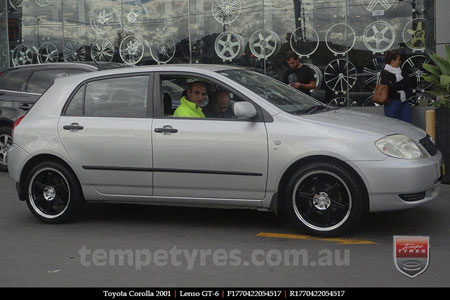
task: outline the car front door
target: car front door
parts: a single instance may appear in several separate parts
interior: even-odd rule
[[[87,184],[91,186],[99,193],[103,195],[118,195],[130,197],[152,196],[151,120],[149,110],[150,105],[149,88],[152,77],[147,74],[134,76],[103,78],[84,83],[73,95],[71,99],[59,121],[58,128],[61,140],[66,150]]]
[[[209,203],[213,200],[221,201],[225,205],[230,204],[232,199],[241,200],[260,200],[264,198],[268,171],[268,159],[267,134],[261,111],[257,106],[258,116],[253,120],[233,119],[217,119],[175,118],[171,116],[166,116],[163,112],[163,91],[159,90],[168,74],[155,76],[155,116],[152,129],[153,143],[154,181],[154,195],[160,197],[178,197],[181,202],[186,196],[192,204],[192,198],[196,198],[199,203]],[[180,99],[172,99],[173,103]]]

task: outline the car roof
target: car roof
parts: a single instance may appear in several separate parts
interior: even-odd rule
[[[88,69],[93,71],[123,67],[127,65],[123,64],[110,62],[112,63],[103,62],[99,63],[93,62],[57,62],[55,63],[33,64],[27,65],[23,65],[12,67],[5,71],[18,70],[24,70],[47,69],[54,69],[65,68],[70,69],[77,68]]]
[[[201,64],[171,64],[169,65],[157,65],[133,66],[104,70],[99,71],[94,73],[84,73],[71,76],[69,80],[73,80],[82,81],[98,77],[112,75],[116,75],[133,73],[156,72],[172,71],[185,72],[190,72],[194,71],[199,72],[215,72],[234,69],[238,70],[243,68],[225,65]],[[60,77],[54,80],[56,81],[63,81],[68,79],[64,77]]]

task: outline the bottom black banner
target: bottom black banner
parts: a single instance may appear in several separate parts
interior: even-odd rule
[[[59,298],[68,296],[76,298],[81,297],[86,297],[98,299],[156,299],[186,299],[193,298],[216,299],[260,298],[272,299],[324,298],[333,299],[342,299],[350,297],[360,297],[379,296],[386,297],[396,293],[400,293],[404,296],[412,295],[416,297],[423,295],[429,296],[431,292],[437,292],[438,288],[23,288],[19,289],[11,288],[5,288],[0,291],[6,293],[10,293],[16,296],[31,296],[35,298],[42,296],[45,299]]]

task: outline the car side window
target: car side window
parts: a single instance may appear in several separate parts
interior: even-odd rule
[[[60,77],[65,76],[66,73],[64,69],[54,69],[50,70],[38,71],[33,72],[29,81],[27,85],[27,92],[41,94],[47,90],[53,83],[56,78]]]
[[[160,77],[160,100],[161,112],[156,114],[164,118],[173,118],[176,110],[181,104],[180,98],[184,97],[189,101],[188,92],[189,87],[195,83],[200,82],[202,86],[206,87],[206,94],[200,106],[204,117],[198,119],[206,120],[210,119],[219,120],[232,120],[243,121],[244,119],[234,116],[233,109],[233,105],[238,102],[248,102],[248,100],[243,98],[237,93],[228,87],[217,82],[206,80],[202,77],[175,75],[165,75]],[[263,119],[260,113],[253,121]],[[175,117],[184,117],[179,114]]]
[[[85,110],[84,115],[94,117],[111,117],[134,118],[145,118],[147,115],[147,93],[149,80],[149,76],[132,76],[119,78],[104,79],[87,83],[85,95]]]
[[[85,85],[82,85],[78,90],[73,96],[66,110],[65,115],[70,116],[81,116],[84,114],[83,107],[84,93],[85,89]]]
[[[22,86],[29,76],[30,72],[29,71],[15,70],[11,70],[13,71],[8,71],[3,74],[0,79],[0,89],[15,91],[21,91]]]

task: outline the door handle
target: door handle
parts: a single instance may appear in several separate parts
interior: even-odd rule
[[[63,128],[65,130],[83,130],[84,128],[85,127],[81,126],[77,123],[73,123],[70,125],[64,125]]]
[[[177,133],[178,131],[178,129],[175,129],[168,125],[164,126],[162,127],[164,128],[155,128],[155,130],[153,130],[157,133]]]

